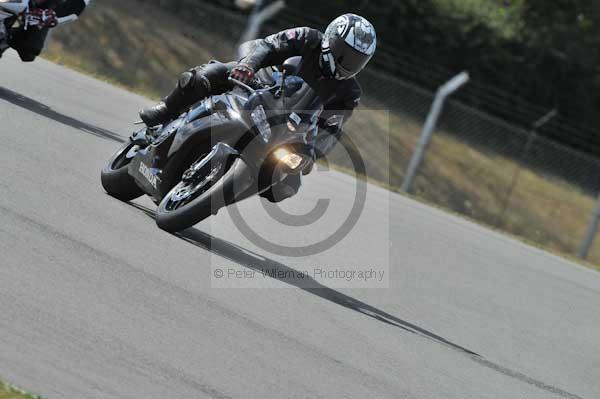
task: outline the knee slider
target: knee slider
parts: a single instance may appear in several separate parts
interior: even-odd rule
[[[190,90],[194,88],[195,86],[195,80],[196,78],[194,69],[190,71],[187,71],[183,73],[180,77],[178,81],[178,87],[183,90]]]
[[[229,71],[226,65],[222,63],[218,62],[213,62],[202,66],[198,68],[197,76],[201,76],[205,84],[209,90],[213,93],[222,92],[226,90],[228,86],[228,81]]]

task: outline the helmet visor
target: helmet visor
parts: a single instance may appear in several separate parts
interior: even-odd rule
[[[343,79],[348,79],[355,76],[357,74],[367,65],[371,57],[364,54],[354,49],[346,48],[339,57],[335,58],[336,70],[336,77]]]

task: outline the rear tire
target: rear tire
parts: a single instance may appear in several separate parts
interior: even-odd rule
[[[129,142],[113,155],[101,172],[101,179],[102,185],[106,192],[113,197],[126,202],[137,198],[145,194],[137,185],[132,177],[128,174],[128,166],[132,158],[126,158],[126,154],[136,145],[131,142]]]

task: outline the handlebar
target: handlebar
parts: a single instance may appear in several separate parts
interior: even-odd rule
[[[256,92],[256,90],[261,89],[266,87],[262,82],[257,79],[253,79],[249,84],[246,84],[236,79],[230,77],[228,78],[229,82],[233,83],[238,86],[241,87],[247,91],[252,94]]]
[[[243,88],[252,94],[255,93],[255,89],[254,89],[248,85],[236,79],[230,77],[229,76],[228,81],[237,85]]]

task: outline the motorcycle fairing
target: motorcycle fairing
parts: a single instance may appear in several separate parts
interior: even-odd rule
[[[128,172],[134,179],[140,188],[157,202],[161,200],[171,189],[176,178],[182,171],[180,166],[199,145],[210,149],[212,144],[221,141],[232,145],[249,129],[241,119],[231,115],[227,112],[215,112],[215,108],[219,108],[219,102],[224,100],[214,101],[215,106],[207,107],[205,103],[199,103],[186,114],[164,127],[158,138],[154,140],[153,144],[139,151],[128,167]],[[229,109],[223,106],[224,111]],[[136,138],[141,139],[140,134]]]

